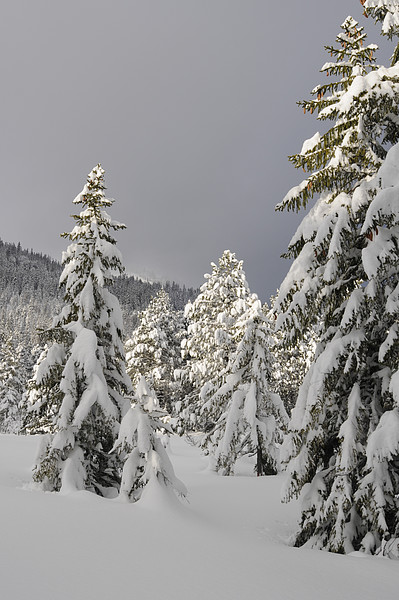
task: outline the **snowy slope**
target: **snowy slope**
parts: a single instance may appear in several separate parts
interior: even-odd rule
[[[399,579],[399,563],[383,558],[332,555],[324,552],[289,547],[286,542],[295,529],[296,506],[279,504],[280,477],[252,477],[249,463],[242,463],[237,477],[218,477],[207,469],[207,463],[195,448],[178,438],[172,438],[170,453],[177,474],[190,491],[188,504],[167,496],[158,488],[149,489],[136,505],[101,498],[86,492],[64,495],[35,491],[30,484],[30,467],[36,451],[38,437],[21,437],[2,435],[0,439],[0,557],[0,597],[5,600],[106,600],[121,598],[148,600],[376,600],[397,600]]]

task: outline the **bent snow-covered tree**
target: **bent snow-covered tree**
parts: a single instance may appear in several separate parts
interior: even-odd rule
[[[147,483],[153,486],[157,484],[182,496],[186,496],[187,491],[183,483],[176,477],[173,467],[159,436],[168,426],[162,419],[168,414],[160,408],[154,391],[150,389],[144,377],[141,377],[138,383],[134,400],[134,404],[125,415],[122,421],[118,438],[113,449],[123,456],[127,456],[124,465],[120,492],[121,496],[126,498],[133,502],[139,500]]]
[[[42,483],[46,490],[88,489],[102,495],[107,494],[107,488],[118,487],[122,465],[118,456],[110,453],[117,437],[121,418],[128,409],[129,404],[124,395],[130,388],[130,381],[126,373],[122,335],[122,319],[118,300],[108,289],[114,278],[123,271],[121,257],[111,232],[123,228],[122,224],[112,220],[105,209],[112,205],[113,201],[106,198],[104,192],[104,171],[98,164],[88,176],[87,181],[81,193],[75,198],[74,203],[83,205],[83,210],[74,217],[76,225],[70,234],[63,234],[72,242],[63,256],[64,269],[59,284],[65,289],[64,306],[60,314],[54,318],[51,328],[44,333],[47,345],[37,364],[34,377],[30,384],[30,431],[49,431],[43,441],[34,470],[34,480]]]
[[[275,309],[278,314],[277,326],[285,330],[286,340],[294,344],[316,325],[319,340],[313,361],[300,389],[284,446],[284,455],[288,477],[284,495],[286,500],[301,493],[302,513],[295,545],[304,544],[337,552],[347,552],[360,549],[375,551],[381,543],[382,533],[375,524],[380,518],[364,494],[368,466],[367,451],[371,434],[383,412],[383,374],[385,367],[379,356],[379,346],[383,339],[370,314],[372,293],[363,252],[373,232],[363,229],[378,179],[377,173],[391,144],[398,142],[399,67],[380,68],[361,74],[357,65],[352,77],[346,77],[347,82],[331,102],[323,108],[320,114],[336,119],[340,127],[347,120],[352,134],[343,141],[340,136],[324,137],[330,162],[319,164],[317,155],[311,156],[316,144],[305,144],[296,164],[310,170],[315,169],[320,186],[316,191],[321,194],[292,239],[287,253],[296,259],[281,286]],[[289,192],[280,207],[297,208],[303,200],[313,196],[312,185],[307,198],[303,195],[303,185]],[[340,38],[346,51],[358,34],[354,31]],[[385,510],[386,500],[379,494],[381,511]],[[390,536],[396,527],[388,517]],[[328,176],[330,164],[333,168],[334,182]],[[320,179],[319,172],[326,168],[325,177]],[[366,519],[367,505],[370,511]]]
[[[223,475],[233,475],[235,462],[240,456],[251,454],[256,456],[256,475],[268,475],[277,473],[280,465],[279,452],[283,432],[288,420],[283,404],[278,394],[272,391],[272,360],[269,349],[270,345],[270,324],[260,301],[254,298],[248,309],[239,319],[236,325],[243,333],[236,349],[231,355],[227,366],[220,375],[203,388],[204,404],[202,410],[206,413],[209,407],[213,405],[225,407],[211,431],[206,433],[202,441],[202,447],[215,456],[215,469]]]

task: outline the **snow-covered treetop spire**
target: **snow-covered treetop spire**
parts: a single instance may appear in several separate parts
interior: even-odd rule
[[[94,199],[99,206],[112,206],[114,200],[105,198],[104,190],[106,189],[104,183],[104,174],[106,173],[99,162],[92,170],[87,177],[87,181],[83,189],[74,200],[73,203],[86,205],[92,203]]]
[[[227,285],[231,285],[233,281],[237,283],[237,287],[234,289],[234,293],[239,296],[245,296],[249,291],[248,285],[246,281],[245,273],[243,270],[243,261],[236,258],[235,254],[229,250],[225,250],[219,259],[217,264],[211,262],[212,269],[212,273],[204,276],[208,281],[201,287],[201,291],[210,285],[221,279],[226,278]],[[227,288],[223,291],[227,293]]]
[[[48,344],[40,358],[31,385],[32,412],[36,415],[33,427],[41,426],[43,422],[53,435],[45,440],[34,470],[34,479],[53,490],[70,487],[91,490],[103,495],[106,487],[118,487],[121,467],[121,458],[109,453],[117,437],[121,419],[128,410],[129,401],[127,395],[131,390],[131,384],[125,368],[122,313],[117,299],[108,288],[116,276],[123,272],[121,255],[110,232],[125,226],[112,220],[104,209],[114,203],[104,197],[104,170],[98,164],[88,176],[85,186],[73,203],[85,206],[80,214],[74,215],[75,225],[72,231],[62,235],[71,241],[62,258],[64,268],[60,278],[60,286],[65,289],[63,310],[54,318],[52,325],[45,333]]]
[[[385,155],[383,147],[384,138],[378,143],[369,140],[372,127],[362,115],[367,112],[368,104],[375,101],[373,88],[380,81],[366,79],[368,73],[376,69],[374,54],[378,47],[374,44],[364,45],[366,34],[354,18],[349,15],[341,26],[341,31],[336,38],[336,45],[325,46],[325,51],[336,60],[326,62],[320,70],[330,79],[317,86],[311,91],[312,99],[298,102],[305,113],[318,113],[318,121],[333,120],[333,125],[323,136],[318,132],[311,138],[305,141],[300,152],[289,157],[290,162],[297,168],[310,173],[301,183],[290,190],[281,203],[276,206],[278,210],[288,209],[297,211],[316,195],[326,191],[333,198],[341,192],[352,188],[365,176],[375,173]]]
[[[105,287],[111,284],[114,278],[123,272],[121,256],[116,247],[116,241],[111,234],[112,230],[124,229],[125,225],[113,220],[104,208],[112,205],[114,200],[105,198],[104,171],[99,163],[89,174],[83,189],[74,200],[74,204],[83,204],[83,210],[77,215],[72,215],[77,223],[71,232],[62,234],[62,237],[67,238],[73,242],[63,254],[62,261],[64,265],[64,270],[60,279],[60,285],[66,285],[66,301],[76,297],[75,281],[78,276],[82,289],[84,284],[80,274],[85,272],[85,277],[101,287]]]

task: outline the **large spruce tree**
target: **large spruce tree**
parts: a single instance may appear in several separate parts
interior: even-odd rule
[[[389,147],[399,139],[398,119],[399,71],[398,67],[374,68],[370,63],[370,52],[374,47],[364,48],[364,34],[352,18],[348,17],[342,27],[343,31],[337,38],[340,48],[327,48],[337,59],[337,63],[324,66],[329,75],[339,74],[340,78],[325,89],[319,86],[314,90],[317,100],[304,104],[305,111],[320,108],[319,118],[334,120],[333,126],[322,136],[318,134],[304,144],[302,151],[290,160],[311,173],[302,184],[289,192],[278,208],[296,209],[316,194],[316,203],[302,222],[292,240],[287,254],[295,259],[282,287],[275,307],[279,315],[277,323],[286,333],[286,340],[294,344],[316,326],[319,339],[314,359],[300,389],[284,449],[288,475],[285,499],[301,494],[302,512],[296,545],[305,544],[338,552],[346,552],[356,549],[375,551],[381,544],[383,527],[376,533],[377,512],[373,508],[366,519],[365,478],[370,475],[370,460],[366,459],[369,440],[384,411],[384,364],[380,359],[379,348],[384,338],[369,310],[374,300],[364,259],[364,250],[375,233],[364,229],[367,211],[378,186],[377,172],[384,160]],[[393,535],[396,526],[391,520],[383,535]],[[374,481],[367,489],[373,489]]]
[[[107,488],[118,487],[121,471],[121,462],[118,455],[110,453],[118,434],[120,420],[130,405],[124,395],[131,385],[125,370],[124,351],[122,341],[122,319],[118,301],[108,288],[123,269],[120,255],[111,232],[125,227],[112,219],[105,210],[114,202],[104,196],[104,170],[98,164],[88,176],[86,185],[73,203],[82,205],[82,211],[74,217],[76,224],[71,233],[63,235],[71,242],[63,257],[64,268],[59,284],[65,290],[63,310],[54,318],[51,328],[44,333],[47,345],[38,362],[30,388],[31,409],[30,414],[30,431],[47,431],[34,470],[34,480],[42,483],[46,490],[74,489],[88,489],[100,494],[107,494]]]

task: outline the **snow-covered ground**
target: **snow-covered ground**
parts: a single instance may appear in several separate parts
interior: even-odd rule
[[[298,507],[294,504],[282,505],[279,500],[281,477],[252,477],[249,463],[241,463],[236,477],[219,477],[207,469],[207,462],[195,448],[178,438],[172,438],[170,452],[176,473],[189,488],[189,503],[175,499],[155,486],[147,490],[139,502],[133,505],[116,500],[107,500],[84,491],[65,495],[35,491],[30,484],[30,467],[34,458],[39,438],[2,435],[0,439],[0,597],[5,600],[107,600],[121,598],[146,600],[397,600],[399,585],[399,562],[377,557],[346,556],[289,547],[288,541],[295,528]]]

